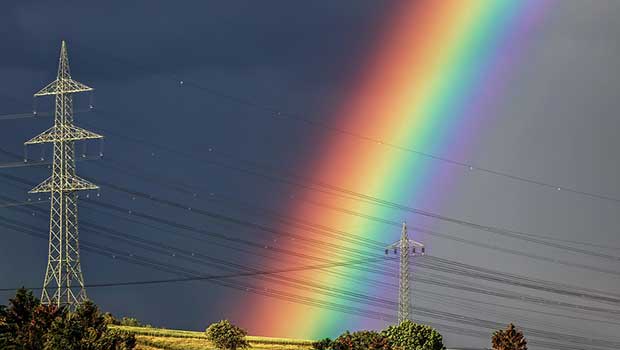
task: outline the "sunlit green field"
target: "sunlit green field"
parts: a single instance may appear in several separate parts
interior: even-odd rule
[[[137,350],[217,350],[206,339],[204,332],[187,331],[166,329],[137,327],[117,326],[109,326],[131,332],[135,334],[138,343]],[[261,350],[304,350],[311,349],[312,340],[304,340],[281,338],[276,338],[249,336],[245,339],[249,341],[252,349]]]

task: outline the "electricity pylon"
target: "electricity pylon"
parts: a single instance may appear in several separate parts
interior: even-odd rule
[[[411,279],[410,268],[410,256],[419,254],[424,255],[425,253],[425,246],[421,243],[408,238],[406,223],[403,223],[400,240],[386,247],[385,252],[388,255],[390,250],[393,250],[395,254],[399,253],[400,260],[399,279],[399,299],[398,320],[399,324],[406,320],[410,320],[412,313],[412,308],[410,284]],[[416,253],[416,248],[420,248],[420,253]]]
[[[35,97],[55,95],[55,113],[53,126],[25,143],[25,145],[53,143],[53,154],[52,175],[28,193],[50,193],[50,219],[48,259],[41,299],[42,303],[73,308],[87,299],[80,262],[78,235],[78,224],[77,191],[98,189],[97,186],[77,176],[75,164],[75,140],[101,139],[103,136],[75,126],[73,122],[73,93],[90,91],[94,89],[71,79],[66,43],[62,40],[57,78],[34,95]]]

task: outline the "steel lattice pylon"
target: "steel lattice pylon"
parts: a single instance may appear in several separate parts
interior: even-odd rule
[[[24,145],[47,143],[53,143],[53,156],[52,175],[28,193],[50,192],[50,220],[48,260],[41,299],[42,303],[74,308],[80,303],[87,299],[80,262],[78,235],[78,224],[77,191],[98,189],[98,186],[76,176],[74,141],[92,139],[100,139],[104,137],[73,125],[73,93],[92,91],[92,88],[71,79],[66,44],[63,40],[61,47],[57,79],[38,92],[34,96],[55,95],[55,109],[54,126],[28,141]]]
[[[388,254],[390,250],[394,250],[394,254],[399,253],[399,299],[398,320],[399,324],[406,320],[411,320],[412,310],[411,293],[410,284],[411,280],[410,261],[410,257],[417,254],[416,252],[416,248],[420,248],[420,254],[425,254],[425,246],[421,243],[408,238],[407,227],[406,223],[403,223],[400,240],[386,247],[386,254]]]

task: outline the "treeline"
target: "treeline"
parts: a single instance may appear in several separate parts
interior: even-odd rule
[[[130,350],[135,348],[136,344],[135,336],[128,332],[108,328],[109,318],[102,314],[94,303],[87,301],[77,307],[76,311],[70,311],[66,308],[49,305],[43,305],[31,292],[24,289],[19,289],[14,298],[9,299],[9,305],[0,305],[0,349],[7,350]]]

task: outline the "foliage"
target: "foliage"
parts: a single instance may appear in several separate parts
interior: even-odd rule
[[[14,298],[9,299],[9,303],[8,307],[4,306],[0,307],[0,348],[5,349],[24,349],[31,350],[42,349],[44,344],[46,334],[48,330],[55,318],[64,316],[65,310],[59,309],[53,306],[41,305],[38,299],[35,298],[33,294],[25,289],[21,288],[17,292]]]
[[[331,342],[330,348],[334,350],[388,350],[392,349],[388,338],[382,334],[374,331],[360,331],[352,333],[347,331]]]
[[[492,338],[492,345],[494,350],[527,350],[527,342],[524,336],[522,331],[516,329],[515,325],[511,323],[505,328],[507,329],[495,331]]]
[[[245,338],[247,334],[246,331],[232,324],[227,320],[222,320],[222,321],[212,324],[206,329],[206,338],[218,348],[224,350],[233,350],[246,348],[251,346]]]
[[[164,338],[193,339],[204,342],[202,344],[208,343],[206,334],[204,331],[200,332],[192,331],[157,328],[132,327],[122,326],[117,326],[113,325],[108,327],[114,329],[124,330],[141,337]],[[254,345],[260,349],[274,347],[310,349],[313,341],[309,340],[282,338],[251,336],[246,336],[245,338],[253,348]]]
[[[108,312],[107,312],[103,314],[104,322],[108,325],[120,325],[120,322],[115,316]]]
[[[10,299],[8,307],[0,306],[0,348],[15,350],[55,350],[59,349],[76,350],[129,350],[135,348],[135,337],[128,333],[117,330],[109,330],[104,317],[92,302],[87,302],[79,306],[75,313],[69,312],[64,308],[40,304],[39,300],[29,291],[21,289],[16,292],[15,298]]]
[[[138,319],[130,317],[123,317],[120,322],[120,325],[125,326],[137,327],[141,327],[142,325],[139,321]]]
[[[93,302],[87,301],[80,305],[74,313],[68,313],[66,317],[56,318],[52,324],[45,343],[45,350],[63,349],[68,350],[127,350],[135,348],[135,337],[129,333],[117,330],[108,330],[104,316],[100,312]]]
[[[390,326],[381,333],[388,338],[394,349],[405,350],[444,350],[445,348],[441,334],[431,327],[426,325],[413,323],[412,321],[406,320],[397,325]]]
[[[312,349],[317,350],[327,350],[331,349],[332,340],[329,338],[324,338],[324,339],[317,341],[313,342],[312,345]]]
[[[152,325],[148,324],[142,324],[137,318],[129,317],[122,317],[122,319],[117,318],[109,312],[103,313],[104,320],[107,325],[114,325],[132,327],[141,327],[152,328]]]

